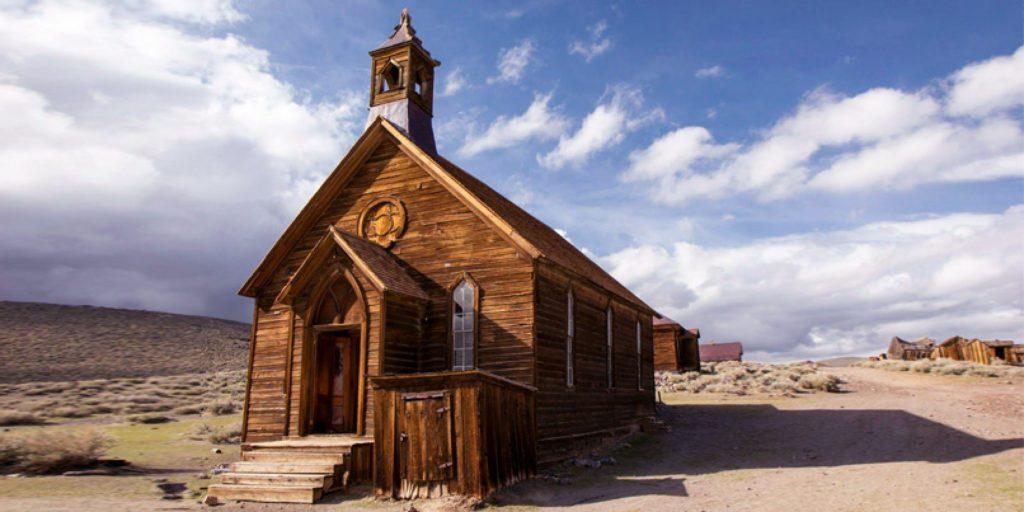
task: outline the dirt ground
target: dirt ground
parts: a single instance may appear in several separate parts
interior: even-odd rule
[[[799,398],[666,394],[662,414],[672,431],[635,438],[627,447],[612,453],[618,464],[596,468],[562,468],[562,479],[535,479],[497,494],[488,506],[509,510],[640,511],[873,511],[1024,511],[1024,381],[889,372],[864,368],[828,368],[846,381],[844,394],[820,393]],[[128,484],[122,477],[51,477],[60,481],[75,478],[72,490],[55,497],[39,478],[0,483],[0,510],[111,512],[122,510],[195,510],[204,508],[193,500],[169,502],[140,494],[125,495],[117,490]],[[408,510],[409,503],[381,502],[355,495],[331,495],[326,502],[312,506],[229,504],[213,510],[252,511]],[[452,509],[453,502],[414,502],[421,511]],[[38,494],[25,489],[26,484],[37,487]]]

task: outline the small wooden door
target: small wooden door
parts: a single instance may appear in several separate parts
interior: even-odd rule
[[[347,334],[326,333],[321,335],[317,346],[315,379],[313,403],[314,408],[312,432],[317,433],[350,433],[356,431],[357,421],[358,366],[359,350],[358,340]]]
[[[398,430],[400,497],[405,498],[430,497],[446,492],[448,483],[455,478],[453,447],[453,419],[451,393],[442,391],[419,393],[407,393],[401,396],[401,411],[396,426]]]

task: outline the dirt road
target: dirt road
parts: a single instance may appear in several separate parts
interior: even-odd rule
[[[494,497],[494,505],[504,510],[643,511],[871,511],[1024,511],[1024,382],[888,372],[861,368],[828,368],[847,381],[846,393],[803,395],[799,398],[665,394],[664,416],[672,431],[635,439],[631,446],[613,454],[619,463],[597,469],[576,469],[561,483],[540,478],[506,490]],[[0,510],[101,512],[155,510],[198,510],[204,508],[190,500],[171,502],[127,496],[125,477],[81,477],[82,497],[67,490],[60,495],[39,485],[39,496],[0,497]],[[230,504],[211,510],[258,511],[409,510],[410,503],[380,502],[354,495],[330,495],[325,503],[309,506]],[[419,511],[452,510],[452,502],[436,501],[412,503]],[[25,484],[46,480],[26,478]],[[148,477],[139,485],[152,486]]]
[[[567,485],[533,481],[498,495],[498,503],[536,506],[545,510],[604,511],[653,510],[736,511],[986,511],[1024,511],[1024,384],[997,380],[886,372],[859,368],[829,368],[847,381],[847,393],[806,396],[797,399],[679,395],[666,396],[665,414],[673,429],[625,453],[626,463],[585,473],[580,482]]]

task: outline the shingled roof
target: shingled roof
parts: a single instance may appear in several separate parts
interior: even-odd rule
[[[718,343],[702,344],[699,349],[701,362],[739,361],[743,353],[742,343],[738,342],[728,342],[726,343]]]

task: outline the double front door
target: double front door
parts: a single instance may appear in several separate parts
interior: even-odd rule
[[[358,337],[348,332],[328,333],[319,334],[316,350],[311,433],[354,433],[357,427],[357,395],[359,387],[359,346]]]

